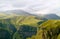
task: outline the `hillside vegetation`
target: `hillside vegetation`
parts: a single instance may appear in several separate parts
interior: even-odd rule
[[[26,38],[29,39],[60,39],[60,20],[49,20],[45,22],[40,25],[39,27],[36,35],[31,37],[32,38]]]
[[[5,15],[0,15],[0,17],[3,17],[1,18],[0,19],[0,39],[60,39],[60,20],[42,20],[38,19],[34,16],[26,16],[12,15],[8,15],[10,16],[3,14]]]

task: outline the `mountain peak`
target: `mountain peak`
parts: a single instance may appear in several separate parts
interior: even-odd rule
[[[5,11],[1,13],[10,14],[21,15],[28,16],[29,15],[33,15],[28,12],[23,10],[7,10],[9,11]]]

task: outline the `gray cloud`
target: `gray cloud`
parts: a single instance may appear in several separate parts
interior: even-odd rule
[[[34,14],[38,14],[42,13],[42,14],[55,13],[60,14],[60,9],[59,11],[60,5],[60,0],[0,0],[0,11],[5,10],[20,9],[22,9],[29,12],[33,12]]]

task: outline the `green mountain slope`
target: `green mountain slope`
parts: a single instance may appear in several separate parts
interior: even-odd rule
[[[9,38],[6,38],[6,39],[12,39],[13,38],[14,39],[15,36],[15,32],[18,37],[17,37],[17,39],[22,37],[19,37],[21,35],[18,33],[18,30],[20,30],[21,25],[26,25],[25,27],[27,26],[27,27],[30,26],[31,30],[33,30],[34,27],[37,27],[39,25],[37,23],[43,20],[39,20],[35,18],[35,16],[28,16],[26,17],[26,16],[11,16],[11,17],[7,18],[8,17],[7,14],[5,18],[4,17],[0,19],[0,31],[2,29],[2,31],[7,33],[8,32],[10,35],[9,35]],[[0,37],[1,39],[4,39],[5,37],[7,35],[8,36],[7,34],[6,35],[4,35],[4,37]],[[33,35],[33,31],[31,35],[31,37]],[[22,36],[24,33],[26,33],[26,32],[23,33],[22,31]],[[3,31],[3,30],[6,30],[6,31]],[[0,32],[1,34],[4,34]],[[30,30],[29,28],[28,31]],[[27,32],[28,34],[29,32]],[[29,25],[27,26],[27,25]],[[8,31],[6,32],[6,31]],[[5,15],[5,14],[4,14]],[[10,16],[10,15],[9,15]],[[33,28],[32,28],[33,27]],[[22,30],[23,31],[23,30]],[[17,32],[17,33],[16,33]],[[26,35],[26,34],[25,34]],[[24,38],[24,37],[23,38]]]
[[[34,39],[32,38],[39,39],[60,39],[60,20],[49,20],[45,22],[40,25],[39,27],[36,35],[31,37],[31,38],[28,39]]]
[[[10,14],[10,15],[7,15],[7,14],[0,14],[0,16],[1,18],[0,18],[0,39],[59,39],[60,38],[60,20],[41,20],[36,18],[35,16],[21,16],[21,15],[15,15],[13,14],[12,15]],[[2,37],[1,35],[3,35]],[[6,33],[4,34],[4,33]],[[29,35],[28,35],[29,34]],[[6,36],[7,35],[7,36]],[[5,37],[6,37],[6,38]],[[9,38],[8,38],[9,37]]]

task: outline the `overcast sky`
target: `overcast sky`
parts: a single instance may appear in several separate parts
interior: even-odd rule
[[[46,14],[55,13],[59,15],[60,13],[60,0],[0,0],[0,11],[12,10],[17,9],[21,9],[35,14],[41,14],[39,13],[43,14]]]

